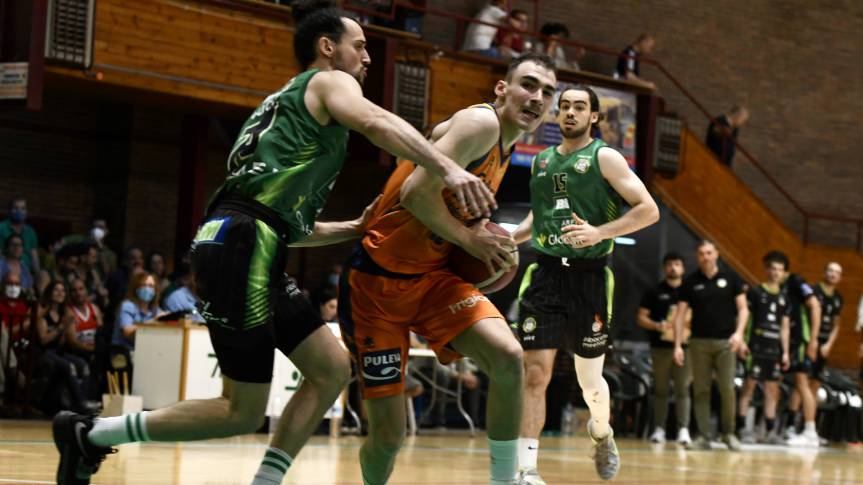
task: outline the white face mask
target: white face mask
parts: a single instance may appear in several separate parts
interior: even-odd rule
[[[91,231],[91,237],[98,242],[101,242],[105,235],[105,230],[99,227],[94,227]]]
[[[7,285],[5,292],[7,298],[11,299],[15,299],[19,297],[22,289],[20,285]]]

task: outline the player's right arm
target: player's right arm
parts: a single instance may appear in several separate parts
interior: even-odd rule
[[[673,359],[678,366],[683,366],[685,354],[682,347],[684,322],[689,309],[689,302],[680,300],[678,302],[673,324],[674,332],[674,348]]]
[[[408,123],[392,113],[381,108],[365,98],[357,81],[349,74],[336,70],[318,73],[311,79],[306,96],[306,104],[313,116],[319,121],[329,122],[329,116],[343,126],[363,134],[373,143],[398,157],[411,160],[442,179],[444,184],[455,194],[462,206],[475,216],[489,216],[496,203],[492,193],[479,178],[465,170],[451,159],[439,151]]]
[[[790,317],[787,315],[783,315],[781,323],[780,338],[782,350],[782,370],[787,371],[790,366]]]
[[[444,187],[440,179],[421,167],[417,167],[414,171],[404,182],[401,189],[401,204],[431,231],[442,238],[461,247],[471,255],[485,262],[493,274],[492,262],[502,267],[513,266],[514,260],[510,252],[515,246],[511,237],[492,234],[485,227],[485,219],[469,228],[451,214],[445,203],[441,193]],[[449,120],[446,132],[435,141],[435,146],[462,166],[466,166],[472,161],[482,156],[498,141],[499,131],[497,117],[492,111],[483,109],[467,109],[457,113]]]

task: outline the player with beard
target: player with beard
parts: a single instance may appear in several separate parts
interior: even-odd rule
[[[509,236],[498,236],[486,229],[486,219],[476,218],[458,209],[449,190],[427,170],[403,159],[384,187],[383,196],[341,279],[338,305],[342,333],[359,367],[358,377],[369,421],[369,435],[359,452],[364,485],[386,484],[405,435],[404,376],[409,347],[409,330],[425,338],[443,364],[464,356],[472,358],[489,377],[487,424],[492,484],[513,484],[517,474],[517,442],[521,412],[522,350],[499,311],[476,287],[456,276],[447,263],[455,245],[489,265],[511,266],[515,246]],[[508,166],[510,149],[523,134],[536,129],[551,106],[556,84],[554,61],[544,54],[528,53],[512,61],[504,79],[495,83],[495,103],[475,105],[461,110],[434,128],[431,138],[436,147],[479,176],[496,192]]]
[[[306,297],[283,272],[287,261],[287,246],[331,244],[360,236],[371,209],[354,222],[315,223],[344,161],[349,129],[357,130],[383,149],[421,164],[438,184],[454,192],[454,203],[466,205],[474,216],[490,213],[494,197],[478,176],[469,173],[435,148],[407,123],[364,98],[361,88],[370,60],[362,27],[328,2],[295,2],[292,12],[295,18],[294,53],[303,71],[261,104],[244,125],[228,159],[228,177],[213,198],[193,244],[192,261],[202,304],[200,314],[205,318],[223,377],[223,396],[215,399],[183,401],[162,409],[130,415],[96,419],[63,411],[54,418],[54,438],[61,457],[56,480],[61,484],[87,484],[112,445],[143,441],[187,441],[226,437],[255,431],[262,423],[267,404],[276,348],[291,359],[305,378],[284,411],[252,485],[280,484],[290,464],[350,378],[349,358]]]
[[[520,294],[518,333],[524,349],[525,387],[519,450],[519,465],[524,481],[533,484],[544,484],[537,471],[538,438],[545,421],[545,395],[558,348],[574,355],[576,374],[591,415],[587,430],[594,443],[595,469],[603,480],[613,478],[620,468],[619,455],[609,422],[610,412],[609,388],[602,376],[605,353],[610,346],[609,327],[612,322],[613,275],[606,265],[616,237],[633,232],[655,223],[659,218],[658,208],[641,181],[632,171],[623,156],[602,141],[591,137],[591,127],[600,120],[598,97],[590,87],[578,85],[562,91],[558,103],[558,120],[564,143],[547,149],[536,156],[533,162],[530,184],[532,210],[512,235],[517,244],[530,239],[539,261],[527,269]],[[623,200],[632,208],[621,216]]]
[[[812,367],[810,385],[813,395],[817,396],[824,374],[827,359],[838,337],[840,326],[840,315],[843,305],[843,298],[836,288],[842,277],[842,266],[837,262],[831,262],[826,265],[823,279],[814,289],[815,296],[819,301],[821,308],[821,324],[818,335],[818,353]]]

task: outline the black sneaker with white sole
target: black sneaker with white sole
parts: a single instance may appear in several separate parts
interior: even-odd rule
[[[58,485],[88,485],[91,477],[97,470],[107,454],[117,452],[113,448],[95,446],[87,439],[87,434],[93,426],[93,418],[91,417],[67,411],[62,411],[53,418],[53,435],[55,444],[60,454],[60,458],[56,478]]]

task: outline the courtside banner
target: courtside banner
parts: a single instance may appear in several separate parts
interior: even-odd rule
[[[27,88],[28,68],[29,66],[27,62],[17,62],[15,63],[0,63],[0,99],[27,99]]]

